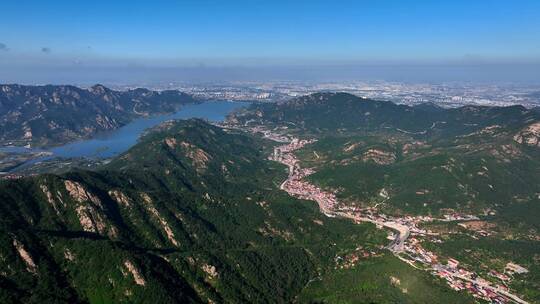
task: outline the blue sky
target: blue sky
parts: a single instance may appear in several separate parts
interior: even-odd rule
[[[438,1],[434,0],[308,1],[207,1],[54,1],[3,0],[0,6],[0,68],[29,67],[89,66],[93,67],[132,66],[178,67],[187,66],[248,66],[365,64],[528,64],[540,62],[540,0],[468,0]]]

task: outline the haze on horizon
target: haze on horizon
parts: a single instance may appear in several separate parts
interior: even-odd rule
[[[532,0],[514,1],[400,1],[394,0],[372,1],[214,1],[48,1],[24,0],[3,2],[0,12],[0,82],[41,83],[126,83],[172,81],[281,80],[365,80],[424,81],[539,82],[540,73],[540,2]]]

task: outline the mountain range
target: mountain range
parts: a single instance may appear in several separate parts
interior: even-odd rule
[[[177,111],[182,105],[196,102],[190,95],[176,91],[153,91],[141,88],[127,91],[117,91],[109,89],[102,85],[96,85],[86,89],[64,85],[28,86],[12,84],[14,85],[0,85],[0,143],[5,144],[43,146],[59,145],[78,139],[89,138],[101,132],[117,129],[136,118],[159,113],[169,113]]]
[[[528,303],[540,303],[540,263],[538,259],[540,227],[540,112],[520,106],[501,107],[467,106],[456,108],[441,108],[431,104],[415,106],[398,105],[390,102],[366,99],[343,93],[320,93],[277,104],[254,105],[231,116],[230,123],[266,136],[270,132],[316,141],[294,152],[301,167],[311,172],[304,180],[335,197],[337,203],[335,209],[362,216],[371,212],[399,219],[403,224],[409,219],[417,223],[409,227],[426,231],[412,237],[403,258],[423,256],[427,253],[439,261],[451,258],[458,261],[463,269],[523,296]],[[355,278],[344,273],[336,273],[314,285],[307,292],[329,302],[354,302],[355,295],[361,294],[363,289],[347,282]],[[508,273],[504,266],[509,263],[523,265],[528,272],[521,275],[514,275],[506,281],[496,278],[498,273]],[[447,278],[449,284],[459,289],[459,280]],[[428,270],[435,261],[422,257]],[[349,297],[339,297],[344,293],[343,286],[347,286]],[[483,295],[469,288],[477,297]],[[441,218],[454,220],[435,220]]]
[[[439,238],[440,247],[454,243],[458,255],[462,250],[464,265],[472,257],[482,257],[482,263],[495,268],[511,258],[531,271],[511,286],[532,302],[540,301],[538,273],[540,266],[534,255],[537,251],[540,156],[538,141],[539,114],[519,106],[502,108],[468,106],[455,109],[444,109],[429,104],[413,107],[366,99],[343,93],[320,93],[277,104],[254,104],[229,116],[225,129],[200,120],[169,121],[150,130],[131,149],[93,170],[74,169],[63,174],[42,174],[0,181],[0,303],[120,303],[334,303],[476,303],[468,293],[453,290],[427,272],[410,266],[386,249],[388,235],[371,224],[324,216],[314,202],[291,197],[279,187],[288,176],[287,167],[268,159],[277,143],[249,130],[265,130],[317,141],[297,151],[301,166],[313,169],[306,179],[323,189],[332,191],[345,207],[377,208],[393,216],[441,216],[449,212],[478,214],[490,229],[491,236],[471,242],[466,235],[452,223],[442,227],[453,234]],[[173,106],[150,103],[153,98],[175,100],[150,91],[110,92],[102,87],[95,87],[80,94],[106,96],[112,106],[148,113]],[[489,255],[473,246],[474,242],[483,246],[498,244]],[[147,106],[124,96],[141,96],[151,95]],[[76,90],[69,87],[63,94],[72,96]]]
[[[540,114],[521,106],[499,107],[468,106],[446,109],[430,104],[415,106],[399,105],[389,102],[366,99],[343,93],[320,93],[277,104],[258,104],[237,113],[230,118],[232,122],[242,125],[263,125],[281,129],[285,128],[288,133],[308,138],[317,138],[318,142],[299,152],[306,166],[317,168],[317,173],[309,177],[319,184],[334,190],[339,189],[338,193],[344,200],[359,203],[368,203],[379,196],[379,192],[383,189],[390,195],[387,203],[395,208],[395,212],[436,213],[445,208],[454,208],[478,212],[496,206],[507,206],[513,202],[537,199],[540,190],[538,182],[540,178]]]

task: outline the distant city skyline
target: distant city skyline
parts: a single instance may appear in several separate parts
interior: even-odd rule
[[[0,12],[0,82],[65,82],[106,81],[117,82],[127,78],[134,81],[159,80],[189,79],[191,75],[212,80],[243,79],[299,79],[314,80],[327,78],[405,80],[418,78],[423,81],[454,80],[475,81],[519,81],[534,82],[540,79],[540,8],[540,2],[531,0],[515,1],[398,1],[394,0],[372,1],[141,1],[50,1],[22,0],[3,3]]]

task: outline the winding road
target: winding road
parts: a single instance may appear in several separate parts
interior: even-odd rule
[[[302,199],[313,201],[317,203],[322,213],[330,217],[338,217],[350,219],[356,222],[369,222],[395,231],[394,238],[386,248],[393,252],[398,258],[415,268],[420,269],[410,260],[406,259],[399,254],[408,252],[405,251],[405,242],[409,237],[411,233],[411,228],[394,220],[385,216],[366,217],[347,212],[336,210],[337,201],[335,194],[321,189],[305,180],[305,177],[315,172],[313,170],[300,167],[299,161],[293,152],[314,141],[302,140],[295,138],[286,143],[282,140],[275,140],[284,144],[274,148],[274,152],[270,158],[271,160],[276,161],[287,166],[288,170],[288,178],[280,185],[280,189],[285,191],[290,195]],[[496,285],[485,283],[485,282],[462,275],[458,272],[455,272],[450,275],[456,279],[470,282],[486,290],[491,290],[499,294],[516,303],[523,304],[528,304],[528,302],[505,290]],[[436,271],[446,270],[442,264],[435,264],[431,269]],[[272,133],[265,133],[265,138],[274,139]],[[485,300],[494,300],[489,298]]]
[[[380,226],[388,228],[395,231],[395,239],[386,247],[395,253],[403,252],[404,243],[410,234],[410,229],[406,226],[393,221],[386,221],[369,218],[351,214],[333,209],[337,202],[334,194],[323,190],[304,180],[303,177],[313,173],[306,169],[300,168],[298,160],[293,152],[303,147],[312,141],[301,140],[294,138],[290,142],[274,148],[274,152],[270,159],[281,163],[287,166],[288,170],[288,178],[280,185],[280,189],[285,191],[291,196],[313,201],[317,203],[322,213],[330,217],[338,217],[347,218],[357,222],[370,222]],[[269,135],[268,138],[273,139]]]

